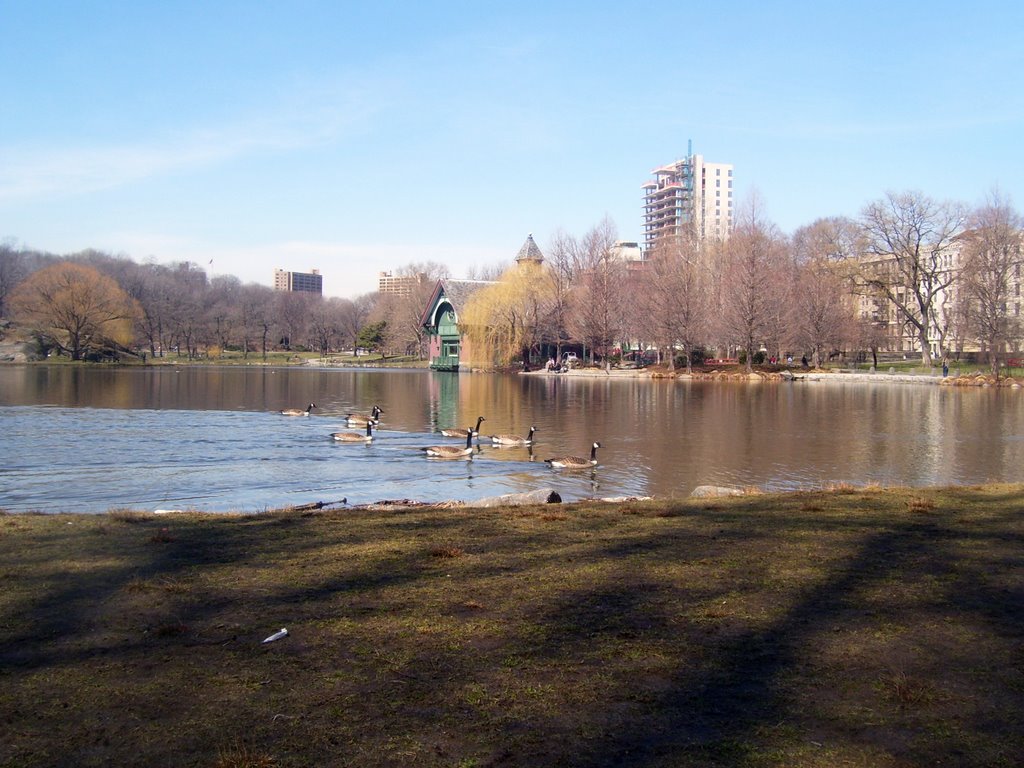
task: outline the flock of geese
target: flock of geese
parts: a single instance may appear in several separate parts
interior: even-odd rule
[[[485,417],[479,415],[475,427],[442,429],[441,434],[446,437],[465,439],[465,446],[453,445],[437,445],[424,447],[420,449],[427,457],[450,459],[471,457],[474,451],[473,440],[480,437],[480,429]],[[372,442],[374,429],[378,427],[383,410],[374,405],[369,416],[351,413],[345,416],[346,425],[351,428],[363,427],[366,431],[344,431],[331,433],[331,437],[337,442],[366,444]],[[544,459],[544,462],[553,468],[562,469],[588,469],[597,465],[596,451],[602,444],[595,442],[591,445],[589,458],[572,455]],[[535,441],[536,428],[531,426],[526,436],[511,434],[495,434],[487,436],[493,446],[509,446],[532,447]],[[282,415],[292,417],[308,416],[317,405],[311,402],[305,409],[288,409],[280,411]]]

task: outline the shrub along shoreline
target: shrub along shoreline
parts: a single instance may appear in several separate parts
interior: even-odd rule
[[[429,506],[399,509],[291,510],[253,515],[110,513],[103,515],[0,514],[0,766],[218,765],[222,766],[381,765],[474,766],[494,765],[797,766],[1019,765],[1024,759],[1024,484],[958,488],[854,490],[720,498],[486,508]],[[284,627],[288,635],[262,643]]]

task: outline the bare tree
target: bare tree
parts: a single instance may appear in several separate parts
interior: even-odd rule
[[[961,293],[969,306],[974,334],[988,354],[993,375],[998,376],[999,366],[998,354],[1021,340],[1021,321],[1018,313],[1008,311],[1012,298],[1019,296],[1023,220],[1007,198],[994,191],[985,204],[970,214],[968,229],[963,236]]]
[[[360,332],[366,323],[370,315],[378,294],[365,294],[353,300],[343,299],[339,306],[339,332],[346,344],[350,345],[354,355],[358,353],[359,345],[358,341]]]
[[[764,342],[766,350],[781,359],[783,355],[792,350],[796,342],[796,332],[793,320],[794,306],[793,302],[797,284],[797,274],[796,265],[792,257],[788,239],[779,232],[776,242],[777,249],[772,260],[772,266],[764,276],[763,289],[766,295],[765,310],[765,331]]]
[[[15,287],[27,277],[28,270],[21,253],[16,250],[11,243],[0,243],[0,318],[6,317],[8,313],[8,299]]]
[[[309,330],[309,319],[311,306],[316,302],[322,300],[320,296],[305,292],[277,291],[274,300],[274,315],[280,334],[280,343],[286,349],[291,349],[296,346],[305,347]]]
[[[692,372],[692,352],[706,333],[709,308],[709,295],[710,276],[701,254],[699,241],[695,237],[683,239],[656,249],[649,260],[643,276],[638,304],[646,321],[646,328],[651,337],[667,355],[669,368],[675,369],[675,348],[681,348],[685,354],[687,372]]]
[[[170,323],[173,345],[177,347],[180,355],[183,347],[188,359],[199,357],[199,343],[205,340],[206,328],[203,317],[203,312],[208,284],[205,271],[192,262],[180,262],[170,266],[169,279],[166,285],[170,292],[165,297],[166,318]]]
[[[578,254],[579,246],[575,239],[563,231],[557,231],[553,237],[547,251],[546,263],[548,268],[543,275],[548,284],[543,292],[547,297],[540,323],[540,337],[542,342],[554,346],[556,358],[561,359],[562,346],[570,340],[571,290],[576,278],[575,265],[579,262]]]
[[[922,365],[932,365],[929,332],[936,310],[936,303],[953,282],[955,272],[949,267],[954,239],[962,232],[966,213],[961,205],[953,203],[939,203],[918,192],[899,193],[890,193],[883,199],[869,204],[862,213],[861,221],[865,256],[855,273],[860,290],[877,293],[885,297],[896,309],[899,319],[915,334],[921,353]]]
[[[852,340],[859,338],[859,330],[856,325],[856,308],[850,295],[847,268],[857,251],[858,227],[851,220],[840,217],[819,220],[796,231],[791,239],[796,268],[791,304],[791,322],[795,341],[803,348],[811,351],[813,367],[820,367],[823,352],[842,346],[847,337]],[[864,335],[865,341],[871,341],[870,335]]]
[[[577,255],[578,261],[574,271],[578,276],[578,282],[573,293],[572,314],[572,325],[576,330],[576,334],[590,348],[592,360],[598,354],[604,357],[606,367],[610,367],[609,350],[618,338],[622,325],[623,284],[626,266],[613,254],[613,247],[618,235],[610,219],[606,218],[583,236]]]
[[[314,343],[322,357],[326,357],[332,349],[336,347],[338,340],[342,337],[341,326],[341,320],[346,302],[350,304],[349,300],[333,297],[311,302],[309,308],[308,326]]]
[[[811,261],[826,261],[841,264],[853,259],[861,250],[860,238],[861,230],[856,221],[839,216],[822,218],[796,230],[792,237],[792,250],[794,258],[799,265]]]
[[[507,272],[511,265],[508,261],[501,261],[488,265],[478,266],[474,265],[467,270],[466,277],[467,280],[491,281],[497,281]]]
[[[779,302],[778,279],[780,271],[785,271],[788,263],[784,238],[776,226],[762,216],[760,200],[755,197],[738,217],[736,227],[725,245],[721,292],[721,308],[719,326],[724,337],[746,351],[746,371],[751,371],[755,353],[765,341],[772,328],[773,304]]]
[[[792,325],[795,341],[803,349],[812,351],[811,365],[816,368],[820,367],[823,355],[830,350],[841,348],[846,338],[854,336],[855,313],[847,289],[847,284],[832,262],[825,260],[812,260],[801,264],[797,269],[792,298]]]
[[[237,325],[240,321],[238,309],[242,287],[241,281],[235,276],[219,276],[211,278],[206,305],[205,318],[210,333],[221,353],[233,343]]]
[[[242,292],[240,314],[243,343],[243,357],[248,357],[249,348],[255,340],[259,340],[262,357],[266,361],[269,344],[270,332],[274,325],[274,304],[275,292],[271,288],[255,284],[251,284],[244,287]]]

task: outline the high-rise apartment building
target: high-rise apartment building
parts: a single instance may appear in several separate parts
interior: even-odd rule
[[[670,238],[682,237],[692,231],[700,240],[727,240],[733,224],[733,165],[705,162],[703,156],[692,154],[692,146],[686,158],[653,170],[654,179],[644,184],[644,249],[649,252],[660,242],[665,242]]]
[[[382,271],[378,273],[378,291],[383,294],[395,294],[401,296],[408,296],[419,286],[425,283],[428,280],[426,274],[406,275],[396,275],[390,271]]]
[[[274,289],[279,291],[306,292],[322,295],[322,276],[317,269],[313,269],[308,273],[292,272],[279,269],[275,269],[274,278]]]

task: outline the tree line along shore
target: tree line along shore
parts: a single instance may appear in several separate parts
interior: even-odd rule
[[[397,271],[401,290],[372,292],[352,299],[273,289],[228,275],[210,276],[194,263],[146,264],[92,250],[61,257],[0,244],[0,335],[21,334],[32,356],[63,355],[75,360],[180,355],[213,361],[232,351],[261,360],[276,351],[333,353],[346,349],[427,359],[432,333],[424,315],[439,284],[462,285],[450,298],[459,336],[442,344],[474,365],[534,365],[568,349],[601,363],[653,355],[661,365],[686,367],[717,356],[736,357],[749,368],[763,359],[807,358],[814,369],[834,358],[850,363],[903,353],[926,367],[969,359],[999,376],[1002,367],[1019,367],[1024,331],[1020,313],[1022,218],[1009,201],[995,192],[979,207],[936,201],[919,192],[903,192],[867,204],[858,218],[824,217],[785,236],[756,203],[739,214],[727,238],[709,241],[691,232],[654,245],[634,260],[623,257],[614,224],[606,219],[578,237],[558,232],[542,254],[530,236],[530,257],[472,270],[469,280],[454,280],[445,264],[413,263]]]

